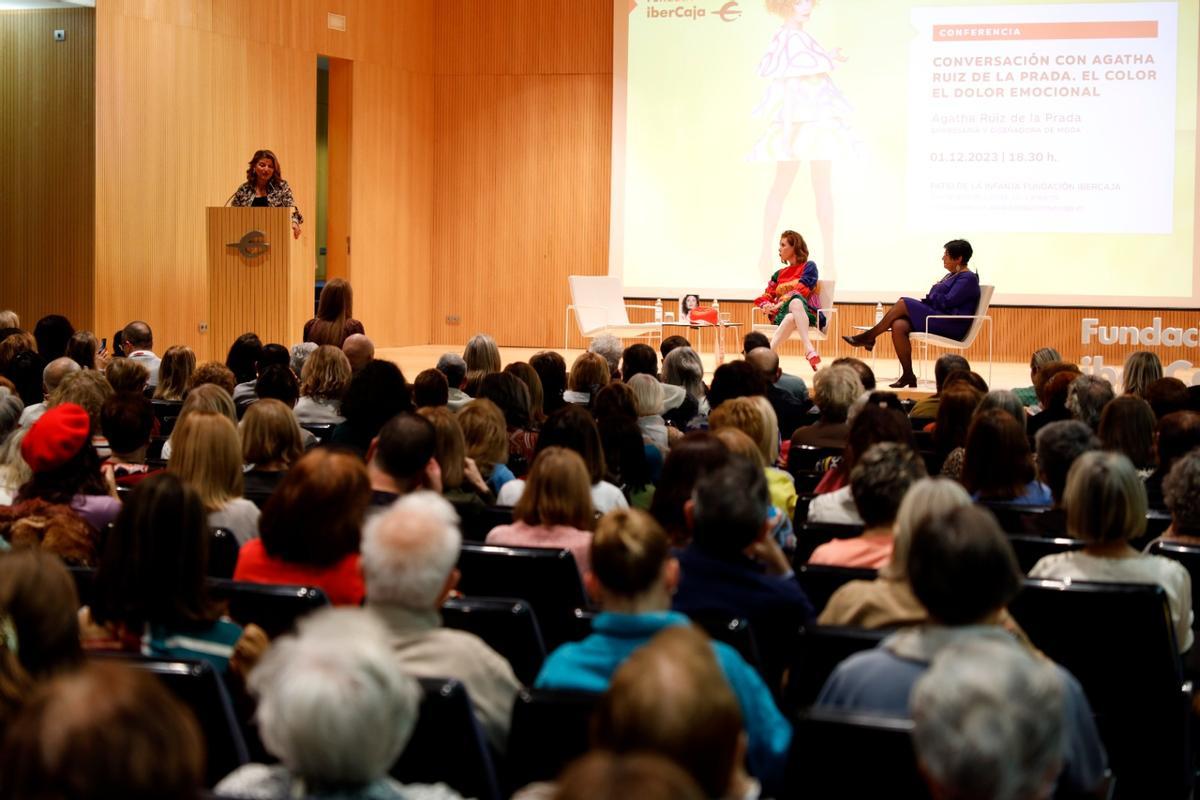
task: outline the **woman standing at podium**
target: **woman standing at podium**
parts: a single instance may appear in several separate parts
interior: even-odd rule
[[[246,174],[247,180],[234,193],[231,204],[236,207],[284,207],[292,209],[292,226],[294,237],[299,239],[303,218],[295,204],[292,192],[287,182],[283,180],[278,160],[271,150],[257,150],[249,163]]]

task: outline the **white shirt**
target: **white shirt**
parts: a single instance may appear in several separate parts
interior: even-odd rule
[[[591,496],[594,509],[597,513],[602,514],[618,508],[628,508],[628,502],[619,488],[606,481],[601,481],[591,486]],[[496,505],[503,506],[515,506],[523,493],[526,482],[522,479],[514,479],[504,484],[501,488],[496,501]]]
[[[260,511],[254,503],[244,498],[236,498],[231,500],[221,509],[208,514],[207,522],[210,527],[218,527],[230,530],[234,535],[240,545],[244,545],[251,540],[258,537],[258,523],[260,515]]]
[[[334,400],[320,399],[309,396],[302,396],[298,401],[294,409],[295,418],[299,424],[339,424],[344,422],[344,417],[340,415],[340,403]]]
[[[149,376],[148,385],[152,387],[157,385],[161,359],[150,350],[136,350],[128,355],[129,359],[141,364],[147,368],[149,372]]]
[[[837,524],[864,524],[858,513],[852,494],[851,487],[847,486],[831,492],[819,495],[813,498],[808,507],[807,521],[814,523]]]
[[[23,410],[18,423],[19,427],[24,428],[30,427],[44,414],[47,409],[46,402],[32,404],[28,406]]]
[[[1156,584],[1162,586],[1166,592],[1180,652],[1186,651],[1193,643],[1190,575],[1180,563],[1162,556],[1142,554],[1124,558],[1107,558],[1076,551],[1053,554],[1040,559],[1028,573],[1030,578],[1067,579],[1106,582]]]

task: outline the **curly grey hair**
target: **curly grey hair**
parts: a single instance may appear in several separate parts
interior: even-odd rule
[[[1177,459],[1163,481],[1163,494],[1165,505],[1171,514],[1173,532],[1180,535],[1200,536],[1200,449],[1196,449]]]
[[[1089,375],[1081,375],[1070,384],[1066,406],[1074,417],[1085,424],[1093,431],[1097,431],[1104,408],[1115,396],[1112,385],[1108,380]]]
[[[914,482],[927,475],[923,458],[906,445],[893,442],[883,442],[872,445],[856,463],[850,474],[851,491],[857,510],[867,528],[890,526],[895,520],[897,512],[906,493]]]
[[[587,351],[602,356],[608,364],[611,375],[617,375],[623,351],[621,340],[612,335],[603,335],[593,339]]]

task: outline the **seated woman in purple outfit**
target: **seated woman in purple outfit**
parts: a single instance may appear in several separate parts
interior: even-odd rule
[[[924,333],[929,315],[970,315],[976,312],[980,297],[979,277],[967,267],[973,251],[968,241],[959,239],[944,244],[943,265],[950,274],[934,285],[921,301],[907,296],[900,298],[874,327],[858,335],[842,337],[849,344],[872,350],[876,337],[890,329],[902,373],[898,381],[889,386],[893,388],[917,387],[917,379],[912,370],[911,345],[908,335],[913,331]],[[954,339],[962,339],[970,329],[972,320],[933,319],[928,321],[928,333]]]

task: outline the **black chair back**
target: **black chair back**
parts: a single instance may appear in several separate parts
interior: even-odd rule
[[[223,528],[210,528],[209,553],[207,574],[211,577],[225,579],[231,579],[235,569],[238,557],[240,546],[235,536],[230,530]]]
[[[445,627],[474,633],[508,661],[520,681],[525,685],[532,685],[546,657],[546,649],[535,614],[529,604],[521,600],[506,598],[472,597],[448,599],[440,611]]]
[[[155,675],[170,692],[194,714],[204,738],[207,756],[205,778],[205,785],[211,787],[233,770],[249,762],[249,753],[229,695],[221,677],[210,663],[197,660],[173,660],[131,655],[98,653],[90,657],[120,660],[132,667]]]
[[[332,432],[336,425],[330,423],[318,424],[308,423],[299,425],[301,428],[313,434],[319,443],[324,442]]]
[[[465,541],[483,543],[490,531],[495,527],[512,524],[513,520],[513,508],[509,506],[472,506],[456,504],[456,508],[459,512],[462,521],[461,526],[462,534]]]
[[[711,613],[694,613],[689,618],[713,639],[729,646],[738,652],[748,664],[763,672],[763,665],[755,634],[749,621],[743,618]],[[769,677],[764,674],[764,680]]]
[[[791,666],[781,705],[781,709],[786,716],[812,705],[832,672],[844,659],[856,653],[876,647],[891,632],[886,630],[873,630],[854,627],[830,626],[813,626],[801,630],[796,638]]]
[[[290,631],[298,619],[329,604],[328,598],[320,588],[288,585],[262,584],[210,578],[208,582],[212,597],[229,602],[229,616],[241,625],[258,624],[272,639]]]
[[[412,737],[401,756],[391,769],[391,775],[403,783],[446,783],[464,797],[477,798],[481,800],[500,800],[501,795],[490,751],[477,721],[464,685],[454,679],[418,678],[423,694],[418,721]]]
[[[503,547],[464,543],[458,564],[461,574],[459,589],[465,596],[507,597],[523,599],[531,605],[537,617],[548,651],[570,639],[577,626],[573,610],[589,605],[572,553],[565,549]]]
[[[554,780],[568,763],[589,750],[589,729],[591,717],[602,695],[592,693],[533,689],[520,692],[514,706],[507,750],[507,784],[511,791],[533,782]]]
[[[1024,505],[1017,503],[994,501],[980,501],[979,505],[991,511],[1003,531],[1017,533],[1027,530],[1026,518],[1031,514],[1042,513],[1052,510],[1048,507],[1041,507]]]
[[[797,515],[793,522],[798,545],[793,555],[793,565],[798,566],[806,563],[815,549],[819,546],[835,539],[853,538],[861,534],[864,525],[858,524],[846,524],[806,522],[799,517],[799,507],[797,507]]]
[[[894,798],[906,800],[928,800],[931,796],[920,774],[912,739],[913,721],[906,719],[899,719],[827,709],[814,709],[796,718],[785,781],[787,789],[782,796],[821,798]],[[864,754],[869,754],[870,768],[864,768]]]
[[[797,579],[813,606],[815,614],[820,615],[836,590],[850,581],[859,580],[871,581],[877,579],[878,571],[873,569],[804,564],[797,564],[796,569]]]
[[[1190,684],[1185,685],[1165,590],[1154,584],[1129,584],[1030,579],[1008,608],[1035,646],[1074,675],[1087,694],[1122,797],[1183,797],[1190,790],[1192,779],[1189,727],[1191,700]]]
[[[1008,538],[1012,546],[1019,565],[1023,573],[1027,574],[1040,559],[1046,556],[1064,552],[1080,550],[1084,547],[1085,543],[1080,540],[1069,538],[1053,538],[1034,535],[1010,534]]]
[[[1191,576],[1192,598],[1192,608],[1194,612],[1200,609],[1200,546],[1159,539],[1150,544],[1149,553],[1169,558],[1182,564],[1187,570]],[[1195,613],[1196,618],[1193,623],[1193,627],[1200,627],[1200,613]]]
[[[839,458],[843,455],[843,448],[827,447],[818,447],[793,443],[789,446],[787,466],[789,472],[817,471],[819,465],[826,459]]]

